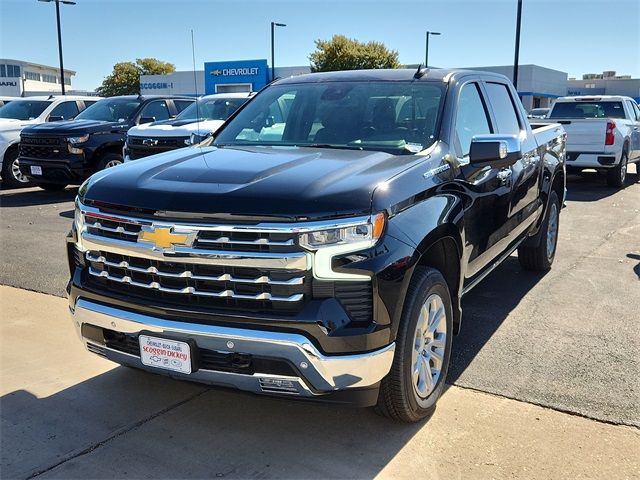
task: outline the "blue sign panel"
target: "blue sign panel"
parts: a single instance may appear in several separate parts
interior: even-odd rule
[[[250,84],[253,91],[256,91],[265,86],[268,81],[269,71],[267,62],[264,58],[260,60],[251,60],[220,62],[206,62],[204,66],[205,82],[205,94],[211,94],[216,93],[216,85],[243,85]]]

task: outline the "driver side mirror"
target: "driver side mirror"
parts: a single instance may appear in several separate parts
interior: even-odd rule
[[[155,117],[151,117],[153,116],[149,117],[141,117],[139,121],[139,123],[140,125],[154,122],[155,121]]]
[[[65,117],[61,116],[55,115],[50,115],[47,120],[47,122],[63,121]]]
[[[472,139],[469,156],[470,163],[476,167],[491,166],[495,168],[500,168],[509,166],[513,164],[518,160],[522,158],[522,146],[519,138],[515,135],[485,134],[487,135],[476,135]]]

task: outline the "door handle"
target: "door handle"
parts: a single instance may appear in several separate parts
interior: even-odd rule
[[[497,174],[497,178],[501,181],[502,184],[506,184],[510,179],[512,175],[512,170],[509,168],[505,168],[500,170],[499,170]]]

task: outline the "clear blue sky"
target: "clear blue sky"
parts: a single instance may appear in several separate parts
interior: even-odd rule
[[[450,67],[512,64],[517,0],[433,0],[411,1],[377,0],[362,1],[302,0],[276,1],[254,0],[78,0],[75,6],[61,5],[65,67],[78,71],[74,81],[74,88],[92,89],[98,86],[116,62],[143,57],[153,57],[174,63],[179,71],[192,69],[190,30],[195,31],[197,68],[201,70],[205,61],[270,58],[270,20],[286,23],[288,27],[277,29],[276,64],[283,66],[306,65],[316,39],[327,39],[336,34],[343,34],[361,41],[379,40],[398,52],[401,63],[418,63],[424,59],[424,30],[441,31],[443,36],[431,38],[430,64]],[[584,73],[612,70],[640,78],[640,0],[523,0],[523,19],[520,64],[532,63],[564,71],[578,78]],[[54,4],[32,0],[0,0],[0,57],[16,58],[51,65],[58,65]]]

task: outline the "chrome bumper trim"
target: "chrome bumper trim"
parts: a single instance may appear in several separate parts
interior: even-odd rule
[[[143,330],[160,334],[169,334],[173,338],[193,339],[199,347],[219,351],[231,351],[287,360],[297,367],[305,378],[294,377],[303,387],[297,394],[309,396],[340,390],[373,386],[386,376],[393,362],[395,343],[373,352],[360,354],[327,356],[323,354],[303,335],[278,332],[263,331],[171,321],[102,305],[80,298],[70,309],[76,329],[81,338],[82,324],[88,324],[124,333],[138,333]],[[232,374],[221,372],[200,370],[189,375],[171,374],[206,383],[231,386],[258,393],[279,393],[263,389],[260,379],[270,376],[258,373],[251,375]],[[105,347],[107,357],[117,362],[142,367],[138,359]],[[88,339],[82,339],[86,345]]]

